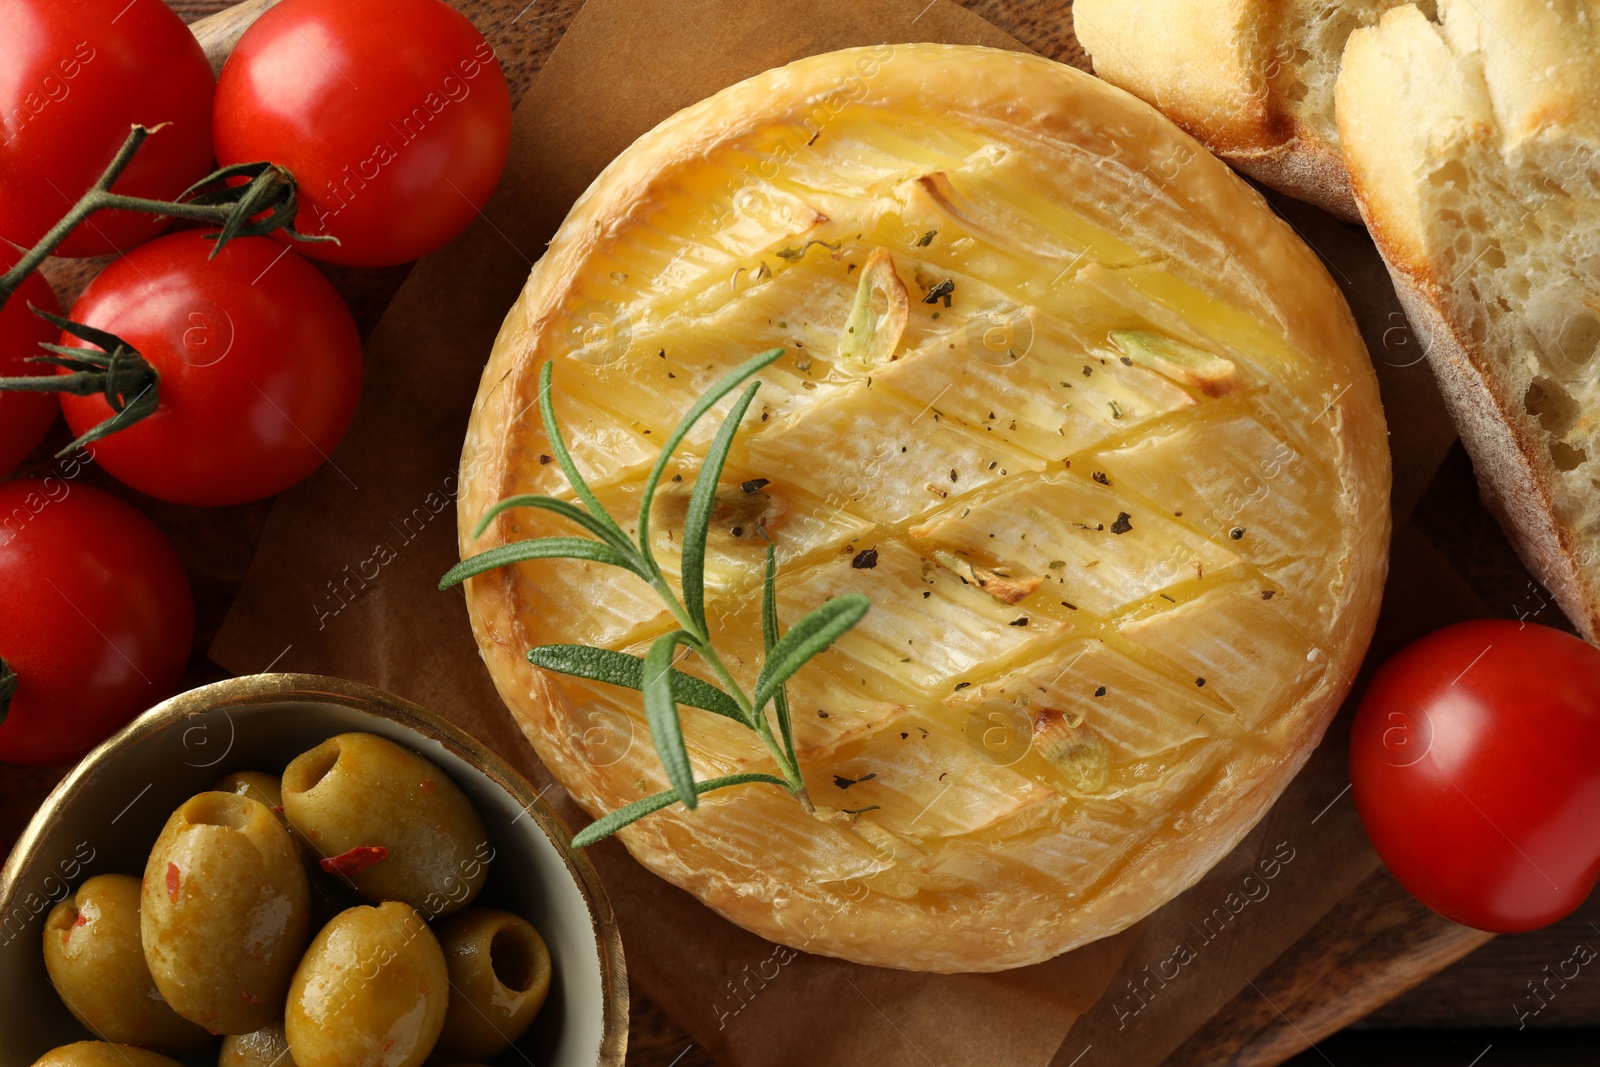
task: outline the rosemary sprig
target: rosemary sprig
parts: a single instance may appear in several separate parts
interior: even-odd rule
[[[541,558],[572,558],[604,563],[630,571],[656,589],[679,626],[656,640],[643,658],[589,645],[549,644],[528,651],[529,662],[543,669],[641,691],[652,739],[672,789],[641,799],[599,819],[574,837],[574,848],[585,848],[638,820],[678,802],[692,810],[707,792],[745,784],[772,784],[789,791],[809,812],[813,809],[796,756],[786,683],[801,667],[859,622],[870,606],[858,592],[829,600],[780,633],[776,609],[775,550],[768,544],[763,585],[762,624],[765,657],[752,694],[747,694],[712,644],[705,613],[705,553],[718,485],[738,427],[760,387],[758,380],[743,388],[714,438],[691,493],[682,537],[681,598],[665,577],[651,546],[650,523],[653,498],[672,456],[692,427],[723,398],[785,353],[779,347],[752,357],[728,373],[692,406],[665,443],[645,483],[635,544],[608,513],[580,474],[561,435],[551,400],[552,362],[543,364],[540,380],[540,412],[551,452],[572,486],[579,504],[543,495],[517,495],[499,502],[478,522],[477,537],[506,509],[529,507],[550,511],[587,531],[592,537],[543,537],[508,543],[462,561],[440,580],[441,590],[498,567]],[[682,733],[680,704],[738,721],[757,734],[780,774],[748,773],[695,781]],[[680,645],[699,655],[721,686],[675,669],[672,664]]]

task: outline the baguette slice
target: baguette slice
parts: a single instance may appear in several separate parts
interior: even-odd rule
[[[1587,638],[1600,632],[1600,443],[1595,415],[1600,402],[1600,162],[1600,129],[1595,124],[1600,86],[1600,3],[1577,0],[1439,0],[1437,23],[1411,5],[1393,10],[1377,26],[1352,35],[1337,86],[1337,118],[1357,200],[1440,383],[1477,470],[1482,494],[1527,564]]]
[[[1077,0],[1074,6],[1075,33],[1091,55],[1097,75],[1150,102],[1227,162],[1267,185],[1352,221],[1359,219],[1341,154],[1333,104],[1334,86],[1346,40],[1356,28],[1372,25],[1401,0]]]

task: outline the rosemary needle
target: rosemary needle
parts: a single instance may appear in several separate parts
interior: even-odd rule
[[[706,618],[704,574],[707,538],[722,472],[740,423],[759,389],[759,381],[746,384],[720,427],[705,458],[690,497],[682,535],[681,598],[666,579],[650,545],[650,517],[654,497],[671,456],[692,427],[720,401],[785,353],[776,347],[737,365],[694,404],[665,442],[644,486],[636,541],[631,540],[582,478],[563,440],[551,403],[552,362],[542,365],[540,381],[540,412],[552,454],[575,491],[577,503],[543,495],[517,495],[498,502],[478,523],[477,536],[505,510],[528,507],[551,511],[592,536],[541,537],[508,543],[463,560],[440,580],[441,590],[501,566],[542,558],[580,559],[620,567],[637,575],[657,590],[679,627],[657,639],[644,657],[586,645],[554,644],[530,649],[526,658],[539,668],[641,691],[649,731],[672,789],[643,798],[598,819],[574,838],[573,847],[582,849],[649,815],[679,802],[693,810],[704,793],[745,784],[773,784],[791,793],[809,811],[812,807],[796,757],[786,682],[806,663],[858,623],[870,607],[866,596],[855,593],[828,600],[781,634],[776,611],[775,550],[767,547],[761,614],[765,655],[752,693],[746,693],[712,645]],[[757,733],[779,773],[757,772],[695,780],[682,734],[680,704],[735,720]],[[688,647],[704,661],[720,686],[672,667],[679,646]]]

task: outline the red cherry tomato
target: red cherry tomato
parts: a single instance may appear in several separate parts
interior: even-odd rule
[[[463,229],[484,205],[498,182],[509,152],[511,105],[505,78],[491,47],[466,18],[441,0],[284,0],[248,28],[229,57],[219,81],[213,131],[221,164],[266,160],[285,166],[298,177],[301,205],[295,227],[305,234],[333,234],[342,242],[297,246],[308,256],[345,264],[373,266],[407,262],[439,247]]]
[[[55,327],[29,310],[29,303],[47,312],[59,313],[59,306],[49,284],[35,272],[27,277],[0,311],[0,378],[52,374],[50,365],[25,362],[30,357],[45,354],[38,346],[40,342],[53,342],[59,333]],[[34,450],[53,423],[60,408],[54,394],[0,393],[0,477],[10,473]],[[0,251],[0,271],[15,261],[16,256]]]
[[[201,47],[176,14],[160,0],[7,0],[0,4],[0,194],[0,238],[31,248],[102,174],[134,125],[172,124],[149,139],[112,189],[116,193],[169,200],[211,171],[212,156],[210,116],[216,81]],[[171,221],[132,213],[102,211],[80,226],[57,251],[62,256],[89,256],[126,248],[161,233]]]
[[[353,415],[361,385],[361,346],[356,326],[340,295],[313,265],[266,237],[232,240],[213,261],[206,259],[214,244],[199,231],[182,231],[143,245],[112,262],[84,291],[71,313],[72,320],[115,334],[139,351],[158,373],[159,409],[145,420],[91,444],[96,461],[118,480],[150,495],[180,504],[233,505],[273,495],[305,478],[335,450]],[[103,396],[62,396],[62,408],[73,434],[81,435],[113,414]],[[64,335],[61,344],[90,348],[86,343]]]
[[[1409,646],[1378,670],[1356,716],[1350,762],[1354,799],[1369,836],[1393,875],[1424,904],[1456,922],[1490,931],[1513,932],[1538,928],[1562,918],[1585,900],[1600,874],[1600,649],[1548,627],[1498,620],[1465,623],[1445,628]]]
[[[181,561],[160,531],[132,507],[96,489],[56,477],[0,484],[0,658],[16,677],[16,688],[0,731],[0,761],[52,765],[76,759],[142,710],[170,695],[180,683],[191,651],[194,621],[190,588]]]

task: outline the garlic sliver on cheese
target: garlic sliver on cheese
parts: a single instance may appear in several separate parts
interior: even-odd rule
[[[767,544],[775,546],[782,625],[846,592],[866,595],[872,610],[789,682],[796,746],[816,815],[775,787],[740,787],[649,816],[620,835],[636,859],[737,923],[793,947],[880,965],[943,971],[1019,967],[1128,926],[1188,886],[1244,836],[1310,752],[1354,674],[1377,612],[1387,544],[1388,459],[1374,378],[1348,310],[1314,255],[1234,175],[1149,108],[1087,77],[1031,56],[922,44],[818,56],[741,84],[679,114],[631,147],[574,208],[507,320],[483,379],[464,454],[463,551],[573,530],[546,512],[510,511],[477,540],[469,532],[494,501],[525,491],[572,497],[538,421],[538,367],[554,360],[553,406],[580,467],[628,535],[659,443],[709,385],[751,354],[782,345],[733,441],[707,543],[707,611],[713,644],[747,688],[763,662],[758,593]],[[542,560],[480,576],[467,589],[476,636],[498,688],[548,768],[595,815],[669,788],[635,692],[536,672],[523,656],[534,645],[583,640],[639,655],[676,623],[639,577],[601,565]],[[687,436],[652,510],[652,546],[670,583],[679,581],[684,502],[730,397]],[[771,769],[753,733],[725,719],[685,707],[682,730],[697,778]],[[704,662],[685,653],[677,667],[715,682]]]

